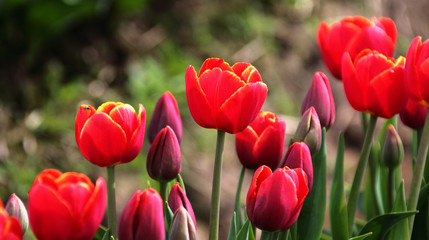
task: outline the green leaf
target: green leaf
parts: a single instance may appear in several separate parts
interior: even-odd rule
[[[368,233],[354,237],[349,239],[350,240],[362,240],[367,238],[373,234],[374,233],[370,232]]]
[[[409,238],[409,234],[408,219],[405,219],[394,226],[393,226],[389,233],[389,237],[387,239],[393,240],[400,239],[407,239]],[[404,186],[404,182],[402,180],[399,187],[396,192],[396,196],[393,207],[392,211],[395,212],[403,212],[407,210],[407,209]]]
[[[372,232],[373,234],[368,238],[369,240],[376,239],[383,239],[383,238],[390,229],[392,227],[396,224],[410,216],[411,216],[417,213],[417,211],[406,211],[408,212],[403,212],[387,213],[383,215],[378,216],[372,219],[364,226],[359,235],[362,235],[366,233]]]
[[[428,220],[429,212],[429,184],[426,184],[425,186],[421,188],[419,195],[419,201],[418,199],[417,209],[419,212],[416,216],[414,221],[412,235],[412,239],[428,239],[429,235],[428,229],[429,219]]]
[[[164,206],[165,212],[164,210],[165,225],[165,229],[167,233],[168,233],[171,223],[172,220],[174,215],[170,207],[169,206],[167,201],[164,202]]]
[[[228,237],[227,239],[230,240],[234,240],[236,237],[236,213],[234,212],[232,216],[232,217],[229,230]]]
[[[107,232],[107,235],[109,231],[106,227],[102,226],[99,226],[98,230],[97,230],[96,234],[93,239],[96,240],[100,240],[104,239],[104,237]]]
[[[236,237],[236,240],[255,240],[255,239],[252,227],[249,219],[247,219],[245,223],[238,233]]]
[[[313,186],[303,205],[298,221],[298,238],[308,240],[319,240],[322,232],[324,222],[326,203],[326,185],[327,177],[326,156],[327,152],[326,145],[326,129],[323,129],[322,134],[322,142],[320,151],[312,157],[313,167]]]
[[[337,155],[336,163],[332,181],[332,185],[331,189],[329,210],[332,235],[332,239],[347,239],[349,236],[347,222],[347,209],[345,204],[344,185],[343,167],[344,155],[344,139],[343,134],[340,134],[338,142]]]

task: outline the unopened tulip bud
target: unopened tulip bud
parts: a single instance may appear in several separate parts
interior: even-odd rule
[[[320,122],[316,111],[313,107],[309,107],[303,114],[297,128],[294,136],[292,139],[293,142],[305,142],[309,148],[311,153],[314,154],[318,152],[321,146],[322,134]]]
[[[196,224],[196,220],[194,212],[191,204],[185,193],[178,182],[177,182],[172,186],[168,199],[168,204],[173,213],[177,211],[180,207],[184,207],[191,217],[194,223],[195,228],[197,227]]]
[[[313,106],[317,112],[320,122],[322,127],[326,127],[328,129],[331,127],[335,119],[335,106],[329,81],[327,77],[324,73],[320,72],[316,72],[313,78],[312,84],[304,100],[302,106],[301,111],[302,115],[309,107]]]
[[[186,240],[194,240],[198,239],[197,236],[196,228],[192,219],[190,215],[186,210],[184,207],[180,206],[174,215],[169,232],[169,239]]]
[[[4,209],[8,212],[9,216],[15,216],[19,221],[21,225],[22,230],[22,234],[23,234],[27,231],[29,223],[28,214],[25,206],[21,199],[14,193],[10,196],[10,197]]]
[[[149,150],[147,158],[147,170],[151,178],[160,181],[169,181],[177,177],[181,170],[181,155],[180,146],[176,136],[174,132],[171,127],[167,126],[160,131],[154,141]]]
[[[427,106],[421,104],[411,99],[408,99],[406,106],[400,111],[399,115],[402,122],[403,123],[407,126],[413,129],[417,130],[423,128],[425,122],[427,110]]]
[[[156,105],[149,125],[148,136],[150,143],[153,143],[158,133],[164,128],[168,125],[173,129],[180,144],[182,137],[182,124],[179,110],[177,102],[173,95],[168,91],[161,96]]]
[[[311,155],[310,151],[307,145],[303,142],[294,142],[289,148],[284,158],[284,159],[283,163],[281,167],[285,167],[286,166],[290,168],[290,169],[299,168],[303,170],[306,173],[308,182],[309,191],[311,191],[313,182],[313,167]]]
[[[404,149],[403,144],[398,134],[393,125],[389,125],[386,131],[381,148],[380,155],[381,153],[381,159],[382,163],[386,165],[388,168],[393,169],[399,166],[402,162],[404,158]]]

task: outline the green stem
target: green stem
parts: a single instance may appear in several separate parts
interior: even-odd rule
[[[167,188],[168,182],[164,181],[160,181],[159,183],[160,191],[160,195],[163,201],[163,202],[167,201],[166,196],[167,198]]]
[[[386,212],[390,212],[393,210],[393,206],[395,197],[395,168],[390,168],[389,166],[388,173],[388,211]]]
[[[349,233],[351,234],[353,229],[355,213],[357,205],[357,201],[359,194],[360,187],[362,182],[366,166],[367,166],[369,156],[371,148],[372,139],[377,119],[377,116],[371,114],[370,120],[367,126],[365,137],[363,145],[356,170],[349,197],[348,204],[347,203],[348,221]]]
[[[218,130],[217,135],[215,158],[213,177],[212,188],[211,206],[210,221],[210,225],[209,240],[217,240],[218,238],[219,223],[220,201],[220,188],[221,184],[222,166],[222,156],[224,145],[225,135],[225,131]]]
[[[262,230],[261,233],[260,240],[270,240],[270,232]]]
[[[115,188],[115,166],[111,166],[107,167],[107,182],[108,202],[108,227],[112,236],[116,239],[117,235],[117,230],[116,209]]]
[[[243,224],[243,221],[241,212],[240,201],[242,185],[245,173],[245,167],[243,166],[241,170],[238,184],[235,199],[235,209],[237,220],[237,222],[239,226],[240,229]]]
[[[425,126],[424,124],[423,132],[421,137],[417,155],[416,164],[414,169],[408,201],[407,208],[410,212],[416,210],[418,199],[422,181],[423,174],[425,166],[427,151],[428,153],[429,139],[429,110],[426,116]],[[414,219],[414,214],[409,219],[409,223],[410,235],[413,227]]]
[[[271,235],[270,238],[270,240],[278,240],[280,233],[280,231],[275,231],[277,232],[273,232],[269,235]]]

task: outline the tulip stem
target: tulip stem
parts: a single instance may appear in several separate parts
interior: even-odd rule
[[[425,123],[421,137],[418,149],[417,157],[412,179],[411,184],[408,200],[407,207],[410,212],[416,210],[419,194],[420,189],[421,187],[422,179],[425,167],[426,158],[428,150],[429,144],[429,112],[428,110],[426,117]],[[411,236],[414,220],[414,214],[409,219],[409,231]]]
[[[108,227],[110,231],[111,236],[112,236],[116,239],[117,234],[116,213],[116,209],[115,188],[115,167],[114,165],[112,166],[108,166],[107,169],[107,177],[108,207]]]
[[[364,174],[368,161],[371,148],[372,139],[377,119],[377,116],[371,114],[370,119],[367,125],[366,130],[363,146],[361,152],[356,170],[351,189],[347,206],[348,218],[348,222],[349,232],[351,235],[354,223],[355,211],[356,210],[358,197]]]
[[[386,212],[390,212],[393,211],[393,207],[395,196],[395,168],[393,167],[389,167],[388,170],[388,207],[388,211]]]
[[[218,240],[219,223],[220,203],[220,188],[221,184],[222,166],[222,157],[224,145],[225,135],[225,131],[218,130],[217,135],[215,158],[213,177],[212,188],[211,206],[210,221],[210,227],[209,240]]]
[[[235,200],[235,210],[237,219],[237,223],[239,226],[240,229],[243,223],[242,215],[241,211],[240,202],[241,193],[242,185],[245,173],[245,167],[242,167],[240,174],[239,180],[236,193]]]
[[[168,182],[164,181],[159,181],[160,195],[163,201],[163,202],[167,201],[166,196],[167,198],[167,188]]]

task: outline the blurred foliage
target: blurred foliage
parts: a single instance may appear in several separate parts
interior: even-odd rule
[[[80,104],[87,103],[97,106],[106,101],[121,101],[131,103],[136,109],[141,102],[146,107],[148,123],[158,98],[167,90],[171,91],[178,101],[184,125],[183,158],[191,164],[204,158],[204,151],[212,155],[214,134],[196,126],[187,108],[184,79],[185,67],[192,65],[198,70],[206,57],[220,57],[232,64],[238,61],[250,62],[257,67],[269,89],[269,95],[264,108],[282,115],[298,116],[301,101],[315,71],[326,71],[321,62],[315,39],[316,28],[321,20],[330,21],[346,15],[363,15],[368,17],[385,13],[396,20],[408,15],[383,8],[385,1],[327,0],[267,0],[257,1],[233,0],[229,1],[191,0],[176,1],[136,0],[4,0],[0,2],[0,196],[4,202],[14,191],[25,201],[33,179],[44,168],[56,168],[62,171],[85,172],[93,179],[105,173],[84,159],[75,143],[74,130],[74,118]],[[133,162],[121,167],[119,171],[140,173],[145,171],[145,157],[150,144],[145,140],[141,155]],[[410,32],[399,33],[397,53],[404,55],[410,40]],[[140,174],[137,182],[146,184],[147,178]],[[400,2],[393,0],[392,4],[399,10]],[[408,29],[407,24],[397,28]]]

